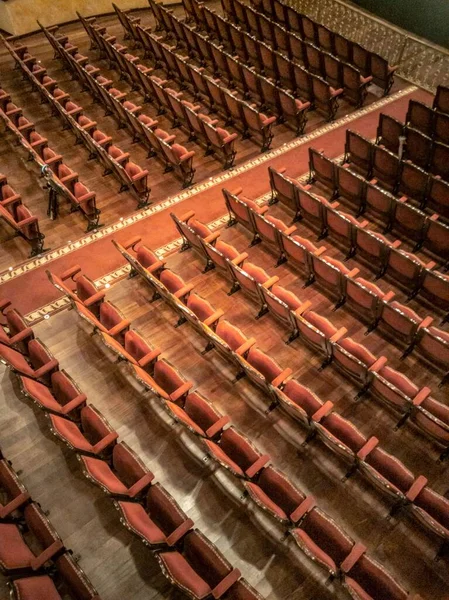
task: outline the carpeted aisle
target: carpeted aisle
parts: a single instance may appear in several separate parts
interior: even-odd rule
[[[210,222],[222,216],[226,212],[221,190],[224,186],[231,190],[241,186],[248,197],[256,198],[269,191],[268,166],[272,164],[276,168],[286,167],[289,175],[296,178],[308,171],[308,148],[312,146],[319,149],[324,149],[328,156],[334,157],[343,153],[346,129],[350,128],[369,138],[374,138],[380,113],[384,112],[404,121],[409,101],[411,98],[430,103],[432,96],[423,90],[413,88],[411,92],[348,123],[343,122],[338,128],[325,132],[317,138],[298,147],[289,149],[267,161],[249,167],[245,171],[195,194],[177,204],[172,208],[165,209],[78,249],[65,253],[49,263],[27,270],[22,274],[7,281],[0,286],[0,298],[9,298],[17,309],[26,314],[57,299],[61,295],[49,282],[44,271],[48,268],[59,274],[70,266],[77,264],[81,265],[92,279],[96,279],[120,267],[124,261],[111,243],[112,236],[120,242],[124,242],[134,236],[141,236],[145,243],[152,248],[158,248],[179,237],[170,216],[170,212],[180,215],[193,209],[201,221]]]

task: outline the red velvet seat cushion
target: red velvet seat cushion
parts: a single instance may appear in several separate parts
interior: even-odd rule
[[[49,410],[59,411],[61,407],[59,403],[56,401],[48,387],[32,379],[26,377],[22,377],[21,380],[24,389],[26,393],[30,395],[33,399],[43,406]]]
[[[0,564],[7,569],[15,569],[29,567],[31,562],[35,556],[23,539],[17,526],[14,524],[0,523],[0,538],[2,541],[0,545]]]
[[[274,285],[271,289],[274,295],[284,302],[293,311],[300,307],[302,303],[301,302],[294,293],[278,285]]]
[[[147,540],[149,544],[156,544],[163,543],[167,537],[165,535],[161,530],[149,516],[141,504],[133,502],[119,502],[119,505],[127,522],[136,532]]]
[[[227,321],[225,320],[219,320],[216,330],[217,335],[223,339],[233,351],[241,346],[247,339],[245,335],[236,327]]]
[[[238,475],[243,476],[244,474],[242,469],[235,461],[231,459],[225,451],[217,444],[209,440],[204,440],[209,449],[212,455],[220,462],[226,465],[230,470],[234,472]]]
[[[274,380],[282,371],[282,370],[273,359],[260,350],[253,346],[250,350],[247,357],[247,361],[264,376],[265,379],[270,382]]]
[[[207,226],[196,219],[190,219],[188,223],[188,224],[194,231],[194,232],[202,238],[205,238],[209,236],[211,232],[209,228]]]
[[[266,272],[261,268],[251,263],[245,263],[244,270],[259,283],[262,284],[266,282],[269,278]]]
[[[180,277],[167,268],[161,273],[160,280],[167,288],[172,294],[184,287],[184,282],[181,277]]]
[[[307,414],[311,417],[322,405],[313,393],[296,381],[292,379],[293,380],[288,381],[283,390],[285,395],[296,404],[305,410]]]
[[[348,337],[349,338],[344,338],[339,341],[340,346],[342,347],[351,354],[360,360],[361,362],[369,367],[376,361],[376,358],[367,348]]]
[[[311,324],[322,332],[328,338],[333,336],[337,330],[328,319],[319,315],[313,311],[308,311],[304,317]]]
[[[47,576],[36,576],[18,579],[13,582],[14,589],[18,598],[21,600],[62,600],[51,578]]]
[[[92,478],[107,489],[112,494],[126,494],[128,489],[118,478],[110,468],[108,462],[91,457],[83,456],[82,461],[87,471]]]
[[[178,552],[163,552],[158,555],[164,567],[172,578],[181,586],[189,590],[191,594],[198,598],[204,598],[211,592],[211,588],[209,586],[194,570],[182,555]]]
[[[50,415],[52,426],[59,435],[70,443],[75,448],[79,450],[83,450],[88,452],[92,451],[92,446],[80,431],[75,423],[56,415]]]
[[[220,252],[227,258],[231,260],[235,259],[239,254],[238,250],[237,250],[231,245],[224,242],[220,240],[218,240],[215,245],[216,249]]]

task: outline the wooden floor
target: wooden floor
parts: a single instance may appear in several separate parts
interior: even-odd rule
[[[130,444],[210,539],[260,592],[270,599],[324,599],[341,597],[338,585],[324,586],[325,575],[296,550],[293,542],[277,542],[283,532],[266,533],[274,527],[258,519],[239,498],[239,492],[224,471],[202,461],[204,453],[182,429],[166,422],[155,400],[137,390],[128,377],[125,367],[116,365],[96,337],[92,338],[73,312],[65,311],[36,326],[36,335],[45,342],[93,403],[104,413],[123,440]],[[150,292],[138,278],[124,281],[109,289],[108,296],[132,323],[156,347],[224,413],[229,414],[235,426],[273,457],[273,464],[285,472],[302,490],[315,496],[319,505],[338,521],[348,533],[368,545],[371,554],[382,562],[407,589],[433,600],[446,599],[449,579],[447,562],[433,560],[438,543],[407,517],[386,520],[390,505],[359,475],[342,484],[341,480],[346,468],[318,440],[299,450],[306,432],[278,410],[265,417],[268,400],[244,379],[232,385],[233,371],[214,351],[203,357],[200,352],[205,342],[186,324],[174,330],[175,314],[160,301],[149,305]],[[28,406],[20,396],[13,377],[6,370],[2,379],[3,398],[0,414],[0,437],[4,451],[23,472],[22,478],[34,497],[51,511],[50,518],[67,544],[82,555],[81,563],[104,598],[149,598],[176,597],[158,573],[150,553],[119,526],[117,515],[100,493],[83,479],[72,454],[50,437],[42,413]],[[256,322],[257,307],[240,292],[230,297],[226,294],[230,284],[213,271],[202,275],[203,264],[192,251],[170,257],[168,264],[217,308],[223,308],[227,319],[252,337],[283,367],[291,366],[300,382],[308,386],[323,399],[334,401],[337,410],[365,433],[379,437],[382,448],[400,458],[415,474],[424,474],[437,492],[446,494],[449,464],[437,465],[438,448],[408,425],[394,433],[395,416],[369,398],[357,405],[353,399],[357,389],[331,366],[319,373],[320,358],[299,341],[286,347],[287,332],[268,315]],[[439,379],[412,356],[401,364],[398,351],[375,332],[364,338],[364,327],[345,309],[332,313],[330,300],[314,285],[304,290],[298,273],[285,264],[274,270],[274,256],[261,245],[249,249],[250,260],[282,278],[279,282],[305,299],[311,299],[317,311],[349,329],[351,335],[375,352],[387,355],[392,366],[408,374],[418,385],[429,384],[434,390]],[[223,239],[245,251],[251,236],[239,226],[222,231]],[[225,490],[225,483],[231,484],[232,494]],[[444,391],[434,396],[444,401]],[[277,213],[287,217],[280,206]]]
[[[246,500],[240,499],[241,487],[211,461],[203,461],[205,454],[195,439],[169,421],[154,398],[142,393],[123,365],[116,365],[96,336],[92,338],[73,312],[65,311],[35,325],[35,332],[121,436],[142,458],[199,527],[256,588],[269,600],[326,600],[345,597],[337,584],[325,585],[326,575],[297,550],[293,541],[279,542],[282,533]],[[175,330],[176,315],[160,301],[149,305],[150,292],[138,278],[117,283],[106,294],[142,334],[211,401],[280,468],[354,537],[367,545],[372,556],[382,562],[406,588],[430,600],[447,600],[449,585],[448,561],[434,562],[438,542],[405,515],[388,521],[389,504],[359,474],[342,484],[345,465],[317,440],[300,449],[306,432],[277,409],[268,416],[263,415],[269,401],[245,379],[233,384],[234,371],[213,351],[202,357],[204,342],[186,324]],[[150,551],[122,527],[111,503],[81,475],[76,458],[49,433],[46,417],[21,396],[15,376],[0,367],[0,446],[18,471],[34,499],[40,502],[68,547],[81,556],[80,563],[104,600],[181,598],[161,574]],[[224,309],[226,318],[256,340],[283,367],[291,366],[297,379],[324,399],[335,403],[337,411],[353,422],[365,434],[379,437],[382,448],[396,456],[417,475],[424,474],[434,489],[448,498],[449,463],[436,464],[440,449],[407,424],[396,434],[392,429],[398,418],[369,397],[357,404],[353,400],[357,389],[332,366],[319,373],[320,358],[298,340],[290,346],[283,344],[289,333],[268,315],[256,322],[257,307],[240,292],[228,297],[229,283],[214,272],[202,274],[203,264],[192,251],[169,257],[168,264],[216,307]],[[439,374],[414,355],[400,362],[401,349],[388,341],[380,331],[364,337],[365,326],[345,307],[333,313],[331,300],[317,284],[304,289],[300,273],[286,264],[274,269],[276,258],[264,244],[248,249],[251,236],[239,226],[223,230],[222,239],[249,253],[249,260],[280,277],[280,284],[313,303],[314,308],[378,355],[385,354],[391,364],[421,386],[429,384],[438,400],[448,402],[447,388],[438,389]],[[0,57],[1,82],[24,111],[86,185],[96,191],[105,225],[133,211],[136,203],[128,193],[117,195],[118,184],[113,178],[103,178],[101,169],[75,141],[71,133],[61,131],[61,124],[20,79],[18,71],[11,72],[12,62],[2,49]],[[138,163],[150,169],[153,200],[158,201],[180,190],[180,182],[171,174],[163,174],[157,159],[146,160],[146,151],[117,126],[61,67],[41,34],[25,40],[45,67],[113,140]],[[0,136],[0,170],[40,219],[50,248],[82,236],[84,224],[78,215],[63,214],[53,223],[46,216],[46,200],[36,169],[7,137]],[[90,49],[87,36],[78,23],[63,28],[70,40],[126,92],[131,88]],[[28,249],[21,240],[14,239],[0,226],[0,270],[25,259]],[[177,139],[198,153],[196,181],[219,174],[221,165],[188,140],[185,132],[176,130]],[[259,147],[249,140],[238,143],[238,162],[256,157]],[[124,36],[115,16],[99,19],[120,41]],[[293,138],[293,132],[283,125],[276,127],[275,147]],[[422,314],[442,315],[434,307],[415,300],[408,305]],[[342,249],[330,239],[323,241],[332,257],[343,258]],[[406,297],[393,280],[380,280],[381,287],[395,290],[400,301]],[[291,215],[278,204],[269,211],[289,222]],[[361,276],[373,279],[366,265],[352,259],[347,265],[361,267]],[[324,122],[312,112],[308,131]],[[313,233],[300,223],[298,233],[314,239]],[[152,22],[148,11],[141,12],[143,25]],[[0,576],[0,597],[6,597],[5,582]],[[140,104],[142,96],[133,91],[128,97]],[[353,109],[343,102],[338,117]],[[158,117],[164,130],[171,126],[165,117]],[[155,117],[154,107],[145,104],[145,113]],[[370,93],[368,103],[377,99]]]
[[[88,150],[83,146],[74,146],[74,135],[69,131],[62,131],[62,124],[58,117],[52,116],[49,105],[41,105],[39,93],[31,91],[29,83],[23,81],[20,72],[12,69],[14,64],[8,52],[2,47],[0,51],[0,73],[2,85],[11,95],[14,102],[24,110],[24,115],[35,123],[38,132],[48,138],[50,147],[62,155],[66,164],[79,173],[80,180],[97,194],[97,204],[102,212],[101,224],[108,225],[136,210],[136,200],[127,192],[118,195],[119,183],[111,176],[103,178],[101,166],[95,161],[88,161]],[[62,68],[62,62],[53,59],[53,50],[42,33],[24,38],[28,47],[64,91],[68,92],[73,100],[82,106],[88,116],[97,121],[99,129],[112,136],[114,142],[125,152],[130,151],[132,161],[149,170],[152,202],[158,202],[178,192],[182,186],[179,179],[171,173],[164,174],[162,165],[157,158],[148,159],[146,149],[139,143],[133,144],[128,129],[117,130],[117,125],[112,117],[105,117],[103,107],[94,103],[89,93],[81,91],[80,83],[71,80],[70,74]],[[33,162],[28,162],[24,150],[14,145],[15,140],[9,135],[0,137],[0,171],[8,176],[8,180],[16,191],[22,195],[23,200],[39,218],[42,230],[46,237],[46,247],[54,249],[69,241],[74,241],[83,235],[86,224],[79,213],[69,214],[69,208],[62,202],[60,216],[52,223],[46,215],[48,201],[47,192],[43,190],[37,167]],[[98,52],[90,50],[90,40],[79,22],[62,27],[61,31],[69,36],[70,41],[79,47],[80,52],[88,56],[90,61],[101,69],[101,73],[113,81],[119,89],[128,93],[128,99],[139,105],[144,101],[140,92],[133,91],[124,80],[120,81],[118,71],[109,70],[107,61],[99,59]],[[221,162],[212,156],[204,156],[204,149],[194,142],[189,142],[187,132],[178,128],[170,132],[175,133],[177,142],[196,152],[194,163],[197,169],[194,181],[198,182],[221,173]],[[0,223],[0,242],[2,250],[0,257],[0,271],[25,260],[29,253],[29,247],[22,239],[12,237],[10,229]],[[240,133],[237,145],[237,164],[253,159],[260,154],[259,146],[251,140],[242,140]],[[272,147],[276,148],[294,138],[294,132],[286,125],[276,125]],[[119,41],[123,41],[123,31],[116,16],[108,16],[98,20]],[[158,120],[161,128],[169,131],[172,123],[165,115],[159,115],[152,104],[144,104],[143,112]],[[314,111],[309,113],[309,122],[306,129],[307,133],[325,124],[324,117]],[[354,107],[343,99],[337,114],[337,119],[354,111]],[[138,11],[142,19],[142,25],[150,25],[153,21],[149,11]],[[397,78],[392,93],[405,86],[405,82]],[[379,99],[370,91],[366,101],[367,105]],[[143,51],[135,48],[132,52],[143,58]],[[175,13],[183,16],[182,7],[176,6]],[[170,81],[171,88],[179,89],[178,82]],[[164,71],[159,70],[154,73],[164,78]],[[184,92],[184,99],[192,99],[189,93]],[[146,65],[151,66],[151,60],[143,60]]]

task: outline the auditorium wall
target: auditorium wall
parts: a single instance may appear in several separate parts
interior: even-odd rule
[[[449,2],[446,0],[352,0],[355,4],[387,20],[404,29],[416,34],[444,47],[449,48]]]
[[[38,30],[37,19],[44,25],[48,26],[77,19],[76,11],[85,16],[107,13],[113,11],[112,0],[9,0],[5,2],[0,2],[0,28],[14,35],[20,35]],[[149,6],[147,0],[115,0],[115,4],[124,10],[132,8],[144,8]]]

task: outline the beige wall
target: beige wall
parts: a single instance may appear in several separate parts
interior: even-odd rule
[[[77,18],[76,11],[85,16],[113,12],[112,0],[9,0],[5,2],[0,2],[0,28],[14,35],[20,35],[38,30],[37,19],[45,26],[66,22]],[[132,8],[145,8],[149,6],[147,0],[115,0],[115,4],[124,10]]]

